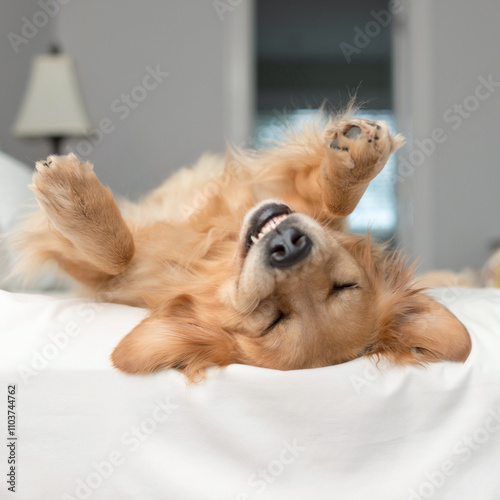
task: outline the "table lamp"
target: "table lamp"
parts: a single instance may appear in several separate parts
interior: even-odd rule
[[[31,138],[49,138],[52,143],[52,154],[60,154],[61,142],[65,137],[86,135],[90,131],[91,125],[86,113],[78,86],[75,69],[72,59],[68,56],[60,53],[58,49],[54,47],[50,54],[39,55],[33,60],[30,74],[23,100],[12,130],[15,136]]]

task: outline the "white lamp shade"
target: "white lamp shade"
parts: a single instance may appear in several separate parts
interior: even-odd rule
[[[81,95],[78,87],[75,70],[72,59],[66,55],[56,54],[36,56],[32,64],[31,72],[22,104],[13,128],[13,132],[16,136],[31,137],[48,137],[85,135],[91,128],[90,122],[86,114]]]

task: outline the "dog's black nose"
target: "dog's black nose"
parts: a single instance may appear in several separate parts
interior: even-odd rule
[[[268,244],[268,248],[270,259],[270,263],[272,267],[283,269],[291,267],[305,258],[311,250],[312,246],[312,241],[306,234],[294,227],[286,227],[274,232]]]

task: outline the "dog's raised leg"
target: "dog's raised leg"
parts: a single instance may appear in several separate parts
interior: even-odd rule
[[[369,183],[382,169],[392,153],[404,144],[404,138],[399,135],[391,137],[387,124],[383,122],[373,122],[362,119],[353,119],[339,122],[328,138],[329,146],[321,167],[321,182],[323,203],[327,211],[335,217],[345,217],[353,211],[367,188]]]
[[[123,218],[110,190],[104,187],[97,178],[90,163],[81,163],[74,154],[64,156],[49,156],[46,160],[37,163],[31,188],[42,211],[49,223],[44,232],[38,229],[38,238],[31,238],[26,245],[40,245],[40,252],[45,252],[49,258],[55,259],[64,270],[83,283],[95,285],[97,281],[119,274],[127,268],[134,254],[134,242],[133,237]]]

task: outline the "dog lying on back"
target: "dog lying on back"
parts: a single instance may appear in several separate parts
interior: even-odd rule
[[[37,164],[31,187],[41,208],[25,225],[19,240],[30,270],[52,260],[97,299],[149,308],[149,315],[122,340],[111,355],[114,366],[127,373],[147,373],[171,367],[181,370],[192,380],[202,376],[206,367],[238,363],[283,370],[319,367],[342,363],[364,355],[378,355],[399,363],[424,363],[442,360],[466,361],[471,348],[469,333],[453,314],[413,285],[411,268],[396,254],[387,252],[384,246],[346,232],[346,217],[353,211],[371,180],[381,171],[391,154],[405,142],[401,135],[391,136],[386,123],[343,118],[327,120],[324,126],[311,126],[264,151],[236,151],[225,159],[206,155],[190,170],[182,169],[138,204],[129,203],[120,210],[109,189],[100,184],[90,163],[81,163],[75,155],[52,156]],[[203,207],[195,209],[195,197],[210,180],[213,190]]]

